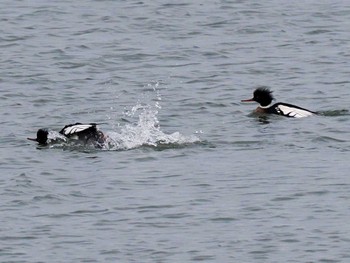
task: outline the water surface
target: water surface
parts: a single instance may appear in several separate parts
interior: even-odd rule
[[[294,3],[275,1],[202,1],[198,3],[151,1],[90,1],[81,2],[63,1],[2,1],[0,11],[1,22],[0,37],[1,164],[0,191],[1,201],[0,262],[321,262],[348,262],[350,257],[349,197],[350,187],[348,154],[350,150],[349,133],[349,38],[350,4],[345,2],[313,1]],[[115,139],[114,147],[102,150],[74,149],[63,147],[38,147],[25,138],[33,136],[38,128],[48,127],[59,131],[64,125],[76,122],[95,122]],[[256,104],[241,104],[239,100],[251,97],[254,88],[261,85],[270,86],[277,100],[295,104],[323,114],[303,119],[289,119],[276,116],[260,118],[251,114]]]

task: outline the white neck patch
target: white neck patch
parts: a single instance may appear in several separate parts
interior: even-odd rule
[[[266,106],[259,105],[260,108],[265,109],[272,107],[271,106],[271,104],[270,104]]]

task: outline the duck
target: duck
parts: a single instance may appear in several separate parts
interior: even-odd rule
[[[312,116],[317,115],[317,112],[312,111],[292,104],[282,102],[278,102],[274,104],[271,103],[274,99],[272,92],[269,88],[261,87],[254,90],[253,98],[249,99],[241,100],[241,102],[256,102],[260,104],[255,111],[256,113],[269,114],[274,114],[292,118],[300,118]]]
[[[42,128],[37,131],[36,138],[26,138],[29,140],[37,142],[40,145],[47,145],[51,142],[67,142],[71,141],[78,142],[84,144],[92,144],[98,147],[102,146],[106,141],[106,137],[103,132],[99,130],[96,123],[91,123],[85,124],[77,122],[78,123],[65,125],[59,132],[59,136],[50,136],[51,130],[47,128]]]

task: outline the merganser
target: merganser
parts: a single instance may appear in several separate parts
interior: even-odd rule
[[[106,140],[106,136],[97,128],[97,124],[93,123],[88,124],[77,123],[71,124],[65,126],[59,133],[60,136],[54,138],[51,140],[60,142],[65,141],[75,141],[84,144],[92,144],[97,147],[101,147]],[[37,138],[26,138],[29,140],[35,141],[42,145],[46,145],[50,142],[51,138],[49,138],[50,130],[46,128],[42,128],[37,131]]]
[[[311,116],[317,114],[317,113],[291,104],[279,102],[272,105],[270,104],[274,98],[271,91],[267,88],[257,88],[253,94],[253,98],[240,101],[242,102],[250,102],[254,101],[260,104],[258,108],[254,112],[259,113],[275,114],[284,116],[289,117],[298,118]]]

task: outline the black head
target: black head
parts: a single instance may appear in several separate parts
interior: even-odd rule
[[[268,106],[272,101],[274,99],[271,91],[267,88],[258,88],[254,91],[253,95],[253,99],[243,100],[241,101],[244,102],[254,101],[258,103],[262,106]]]
[[[42,145],[46,145],[47,144],[48,134],[49,133],[48,129],[44,128],[43,129],[39,129],[37,132],[37,138],[26,138],[29,140],[35,141]]]

